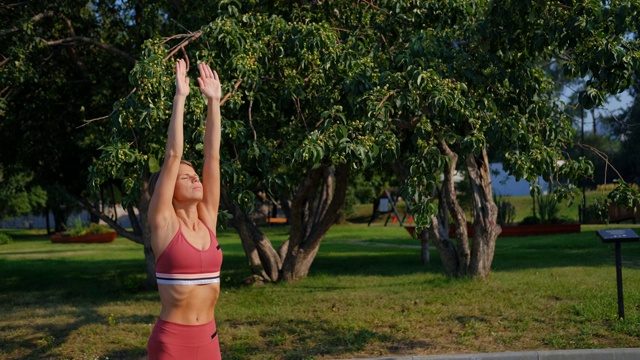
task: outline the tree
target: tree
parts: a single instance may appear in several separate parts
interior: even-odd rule
[[[106,188],[101,197],[91,198],[86,190],[89,164],[99,155],[98,147],[109,142],[102,134],[108,131],[108,121],[98,121],[111,112],[113,103],[130,91],[128,75],[134,64],[144,40],[158,34],[173,34],[191,28],[198,28],[209,20],[209,9],[217,6],[207,1],[92,0],[73,0],[64,2],[38,1],[17,1],[0,4],[0,119],[0,162],[5,165],[24,169],[33,174],[33,183],[48,191],[57,192],[50,200],[72,197],[84,200],[87,204],[114,203],[112,195],[118,193],[122,184],[116,181]],[[61,204],[52,204],[57,230],[62,230],[67,211],[60,212]]]
[[[29,185],[34,176],[28,172],[18,171],[7,171],[4,167],[0,166],[0,219],[3,219],[41,212],[44,208],[47,200],[47,195],[43,189],[37,186]]]
[[[631,105],[619,115],[611,116],[605,119],[611,129],[611,141],[617,145],[618,149],[614,154],[605,153],[610,156],[605,159],[613,163],[618,172],[608,176],[616,179],[623,179],[629,182],[637,184],[640,183],[640,178],[638,170],[640,165],[635,154],[639,151],[637,138],[640,138],[640,134],[637,129],[638,125],[638,116],[640,113],[640,102],[638,98],[638,83],[634,83],[630,90],[630,94],[632,97]],[[609,168],[611,164],[606,164]]]
[[[149,174],[157,169],[162,155],[173,84],[172,56],[184,56],[192,65],[195,60],[208,62],[220,75],[227,95],[223,100],[223,203],[230,213],[232,225],[238,230],[252,271],[264,281],[292,281],[306,276],[324,235],[335,221],[343,204],[350,172],[373,162],[379,155],[379,144],[385,141],[386,128],[382,122],[366,122],[358,91],[371,63],[369,52],[353,38],[344,43],[340,32],[324,23],[301,23],[263,14],[239,14],[230,9],[198,32],[166,39],[151,39],[145,43],[144,54],[130,75],[135,91],[116,105],[113,120],[112,145],[104,147],[101,157],[92,170],[97,185],[109,179],[122,179],[128,201],[136,204],[141,213],[143,235],[139,237],[146,250],[148,282],[153,282],[153,263],[145,214],[149,200],[145,190]],[[253,192],[259,189],[273,193],[275,197],[290,200],[290,239],[277,250],[248,216],[253,204]],[[187,105],[185,157],[198,162],[204,106],[201,98],[191,97]]]
[[[3,164],[9,164],[29,169],[33,174],[33,182],[48,190],[54,188],[79,197],[86,187],[87,169],[94,153],[92,140],[98,128],[81,127],[84,120],[101,115],[110,108],[109,95],[123,91],[119,83],[126,79],[126,67],[134,63],[133,57],[116,47],[104,42],[105,33],[99,34],[97,22],[98,16],[85,2],[66,2],[62,5],[44,2],[16,2],[0,6],[3,27],[1,31],[2,59],[0,81],[3,85],[2,96],[6,108],[1,125],[0,157]],[[57,231],[61,231],[66,217],[62,212],[54,211]],[[53,210],[59,209],[61,204],[53,204]]]
[[[560,67],[568,78],[587,78],[586,88],[580,97],[581,106],[588,108],[598,105],[608,93],[617,93],[628,87],[638,63],[637,39],[627,33],[638,31],[632,20],[638,13],[638,4],[625,2],[585,3],[503,1],[440,2],[420,1],[381,1],[376,3],[381,17],[376,26],[389,56],[376,90],[370,93],[371,113],[396,124],[400,132],[413,139],[404,172],[408,197],[414,204],[414,217],[420,227],[427,229],[440,253],[446,271],[449,275],[486,277],[489,273],[496,239],[501,230],[496,221],[497,213],[491,191],[488,151],[502,154],[503,166],[518,179],[532,180],[541,175],[547,180],[568,184],[563,188],[556,187],[559,196],[569,196],[576,177],[592,172],[592,165],[582,158],[568,158],[567,148],[574,140],[574,130],[553,95],[555,87],[544,68],[550,63]],[[468,220],[457,198],[453,178],[460,165],[470,179],[474,206],[473,219],[475,238],[469,243],[466,224]],[[450,220],[455,228],[455,243],[447,238]]]

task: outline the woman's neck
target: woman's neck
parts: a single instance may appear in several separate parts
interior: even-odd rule
[[[190,229],[195,231],[197,226],[198,226],[199,220],[198,214],[196,206],[192,206],[185,208],[175,208],[176,214],[180,221],[181,221]]]

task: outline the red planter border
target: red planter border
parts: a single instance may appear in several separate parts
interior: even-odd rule
[[[72,236],[74,237],[65,236],[61,233],[56,233],[50,237],[51,243],[104,243],[113,242],[117,236],[116,232],[108,232],[110,233],[96,234],[92,234],[80,236]]]
[[[518,225],[502,226],[502,231],[499,237],[515,237],[535,235],[563,234],[566,233],[579,233],[581,230],[580,224],[541,224],[537,225]],[[415,226],[405,226],[405,229],[409,232],[412,237],[415,237],[414,233],[415,231]],[[473,226],[469,225],[467,229],[469,237],[473,237],[474,231]],[[449,237],[454,237],[454,231],[453,227],[450,227]]]

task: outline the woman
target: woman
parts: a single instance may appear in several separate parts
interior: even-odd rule
[[[186,75],[186,63],[180,59],[176,66],[176,90],[173,102],[173,111],[169,126],[166,154],[160,171],[152,175],[150,182],[151,197],[148,214],[151,231],[151,245],[156,259],[156,274],[162,308],[148,343],[149,359],[221,359],[214,315],[214,308],[220,292],[219,274],[222,261],[222,254],[215,235],[220,195],[220,178],[219,153],[221,138],[221,123],[220,106],[221,88],[217,73],[204,64],[199,64],[199,88],[207,100],[207,112],[204,145],[204,164],[202,172],[202,182],[191,164],[181,159],[183,152],[183,122],[185,102],[189,91],[189,80]]]

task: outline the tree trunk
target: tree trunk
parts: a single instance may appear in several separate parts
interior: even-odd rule
[[[226,192],[222,192],[221,201],[224,207],[230,211],[233,216],[231,224],[238,232],[248,261],[255,278],[270,282],[282,281],[293,281],[306,277],[324,236],[334,222],[343,204],[346,193],[349,170],[348,165],[340,165],[335,173],[332,167],[324,166],[310,170],[294,195],[290,210],[290,236],[277,251],[268,239],[246,213],[236,204],[232,204],[228,199]]]
[[[253,283],[257,280],[265,282],[275,282],[279,280],[279,273],[281,268],[282,262],[280,254],[274,249],[270,241],[242,208],[236,204],[230,202],[225,188],[221,188],[221,205],[226,209],[231,212],[232,216],[230,223],[237,231],[243,247],[247,261],[254,275],[247,282]]]
[[[280,256],[269,240],[256,225],[252,219],[236,204],[230,204],[233,216],[232,224],[239,234],[245,253],[253,274],[259,276],[263,281],[275,282],[279,280],[279,274],[282,264]]]
[[[435,236],[434,243],[440,252],[444,267],[448,274],[454,276],[463,276],[467,274],[471,256],[469,247],[466,216],[464,211],[457,199],[457,193],[455,187],[455,177],[458,155],[449,148],[444,140],[439,143],[439,150],[450,159],[443,173],[443,182],[439,194],[439,219],[437,228],[433,226],[432,235]],[[446,214],[450,214],[455,228],[456,246],[443,239],[448,239],[448,223]]]
[[[475,212],[474,225],[474,235],[472,252],[469,267],[469,275],[474,276],[485,277],[489,274],[495,250],[495,242],[502,229],[497,222],[497,217],[498,209],[493,199],[491,186],[490,169],[486,150],[483,150],[481,154],[477,155],[469,154],[466,159],[467,167],[469,174]]]
[[[306,277],[313,261],[319,249],[320,244],[327,232],[334,223],[344,202],[348,183],[349,166],[345,164],[340,164],[335,171],[331,166],[324,165],[308,171],[305,179],[297,190],[291,203],[290,234],[287,251],[287,255],[284,260],[282,268],[282,281],[294,281]]]
[[[44,214],[45,212],[45,219],[46,223],[47,235],[51,235],[52,234],[51,230],[50,221],[50,213],[49,208],[46,208]]]
[[[150,196],[147,189],[148,185],[146,180],[138,203],[138,207],[140,219],[140,223],[139,228],[142,232],[141,236],[144,249],[145,263],[146,273],[147,277],[143,283],[143,288],[148,289],[157,288],[157,283],[155,273],[155,257],[151,245],[151,228],[148,219],[148,211],[150,200]]]
[[[65,209],[59,208],[52,208],[52,212],[54,220],[54,232],[60,232],[65,231],[66,227],[66,221],[68,217],[68,215]]]
[[[99,217],[99,219],[105,222],[110,227],[115,230],[117,234],[134,242],[143,245],[144,243],[143,234],[137,234],[128,230],[123,227],[115,220],[102,212],[85,199],[77,198],[83,205],[88,212]],[[140,221],[147,221],[147,213],[149,201],[147,194],[147,199],[143,201],[139,200],[138,206],[140,217]],[[147,228],[145,231],[141,230],[139,231],[149,234],[150,232],[148,224],[144,224]],[[132,219],[132,225],[136,228],[134,221],[136,216]],[[143,224],[138,227],[142,229]]]
[[[427,265],[430,261],[429,244],[429,234],[427,230],[420,232],[419,237],[421,241],[421,260],[423,265]]]
[[[452,276],[471,276],[486,277],[489,273],[494,254],[496,240],[501,231],[501,227],[497,223],[497,214],[498,210],[493,199],[492,193],[489,163],[485,149],[478,155],[466,155],[466,166],[470,179],[474,208],[474,236],[471,249],[469,247],[466,216],[457,199],[454,178],[458,156],[445,142],[441,141],[438,147],[442,153],[449,158],[449,162],[444,172],[443,181],[438,193],[438,214],[431,218],[432,226],[428,230],[428,237],[438,250],[446,274]],[[408,172],[401,162],[393,164],[394,171],[403,184]],[[456,243],[452,242],[449,238],[449,218],[450,214],[455,228]]]

